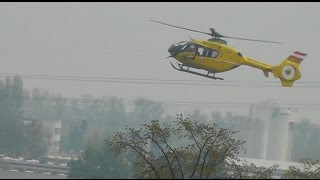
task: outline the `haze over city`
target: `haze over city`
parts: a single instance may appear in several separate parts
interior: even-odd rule
[[[93,3],[85,2],[74,3],[68,2],[27,3],[17,2],[0,3],[0,80],[5,81],[6,76],[20,76],[23,82],[23,89],[31,91],[36,88],[55,94],[59,94],[68,99],[82,98],[89,93],[93,98],[110,97],[120,98],[130,107],[137,98],[144,98],[165,104],[167,112],[171,114],[190,112],[197,109],[209,115],[212,111],[229,112],[242,116],[250,116],[250,104],[276,100],[282,107],[298,109],[300,119],[307,119],[319,125],[320,96],[318,94],[320,86],[320,57],[319,50],[320,44],[319,3],[252,2],[190,2],[186,3],[170,2],[97,2]],[[177,71],[171,67],[170,62],[176,64],[176,60],[169,57],[168,49],[172,44],[190,40],[190,38],[208,40],[210,36],[174,28],[155,23],[149,20],[161,21],[165,23],[210,33],[209,28],[213,28],[222,35],[282,42],[284,44],[275,44],[227,39],[228,45],[238,50],[244,55],[271,65],[278,65],[296,50],[307,54],[300,65],[302,77],[294,83],[293,87],[282,87],[279,79],[270,74],[268,78],[264,76],[263,71],[244,65],[226,72],[215,74],[225,80],[214,80],[192,74]],[[281,153],[290,156],[289,150]],[[288,135],[283,141],[290,139]]]

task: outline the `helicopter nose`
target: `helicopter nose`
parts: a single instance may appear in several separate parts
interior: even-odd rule
[[[169,52],[171,56],[175,56],[179,51],[179,47],[174,44],[170,46],[168,50],[168,52]]]
[[[168,49],[169,54],[172,55],[174,50],[173,46],[170,46]]]

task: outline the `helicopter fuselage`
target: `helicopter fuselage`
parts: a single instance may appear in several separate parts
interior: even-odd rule
[[[271,71],[274,77],[280,79],[282,86],[287,87],[291,87],[295,81],[301,78],[301,73],[299,67],[300,64],[307,54],[299,51],[295,51],[278,65],[270,65],[258,60],[243,55],[237,50],[227,45],[227,42],[222,38],[226,38],[259,42],[263,42],[281,44],[280,42],[261,40],[227,36],[221,34],[217,32],[212,28],[210,28],[210,33],[200,31],[173,25],[153,20],[150,21],[177,28],[208,35],[212,37],[212,38],[206,41],[200,40],[195,40],[191,38],[191,41],[185,41],[172,45],[168,50],[170,56],[183,64],[178,64],[178,68],[171,63],[174,69],[185,72],[202,76],[213,79],[218,79],[223,80],[223,78],[215,77],[215,73],[224,72],[238,67],[242,65],[246,65],[263,71],[266,78]],[[198,72],[190,71],[189,67],[208,71],[207,75]],[[183,68],[187,65],[187,69]],[[213,72],[213,76],[209,75]]]
[[[172,57],[173,57],[180,62],[185,66],[201,69],[205,70],[209,72],[216,73],[224,72],[238,67],[246,62],[246,58],[239,52],[235,49],[223,43],[212,41],[207,41],[195,40],[191,39],[193,40],[188,42],[184,41],[173,45],[168,50]]]

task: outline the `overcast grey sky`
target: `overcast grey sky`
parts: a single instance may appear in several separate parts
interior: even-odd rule
[[[276,65],[296,50],[309,54],[300,66],[302,78],[296,82],[320,82],[320,56],[319,52],[320,42],[320,3],[279,3],[275,2],[253,3],[218,2],[206,3],[130,3],[126,2],[116,3],[107,2],[95,3],[56,3],[0,3],[0,10],[0,73],[35,74],[73,76],[92,76],[122,78],[142,78],[168,80],[179,80],[206,81],[213,85],[216,81],[177,71],[171,68],[170,60],[163,59],[169,55],[167,50],[170,45],[176,42],[187,40],[191,37],[198,39],[209,39],[204,35],[173,28],[148,21],[152,19],[202,31],[207,31],[210,26],[225,35],[285,42],[284,45],[265,44],[235,40],[228,40],[228,44],[236,48],[245,55],[256,58],[270,64]],[[234,70],[217,75],[229,81],[238,81],[235,85],[228,83],[215,83],[219,86],[152,84],[118,83],[84,82],[32,79],[23,79],[25,87],[31,89],[35,87],[42,89],[47,89],[51,92],[60,93],[67,97],[78,97],[82,94],[88,93],[97,96],[108,96],[112,95],[126,99],[134,99],[138,97],[145,97],[155,100],[164,101],[231,102],[231,103],[260,101],[272,98],[279,98],[281,103],[320,104],[319,84],[312,84],[317,87],[304,87],[309,84],[296,83],[293,88],[285,88],[281,87],[280,81],[272,76],[265,78],[261,70],[246,66],[242,66]],[[266,81],[279,82],[273,85],[262,83]],[[314,115],[316,110],[311,110]]]

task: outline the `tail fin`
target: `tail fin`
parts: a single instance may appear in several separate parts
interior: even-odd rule
[[[303,59],[307,54],[299,52],[300,51],[295,51],[294,53],[287,58],[279,65],[272,68],[272,71],[275,77],[280,79],[282,86],[287,87],[292,87],[292,86],[294,82],[295,81],[301,78],[301,73],[299,67],[300,63],[304,60]]]

